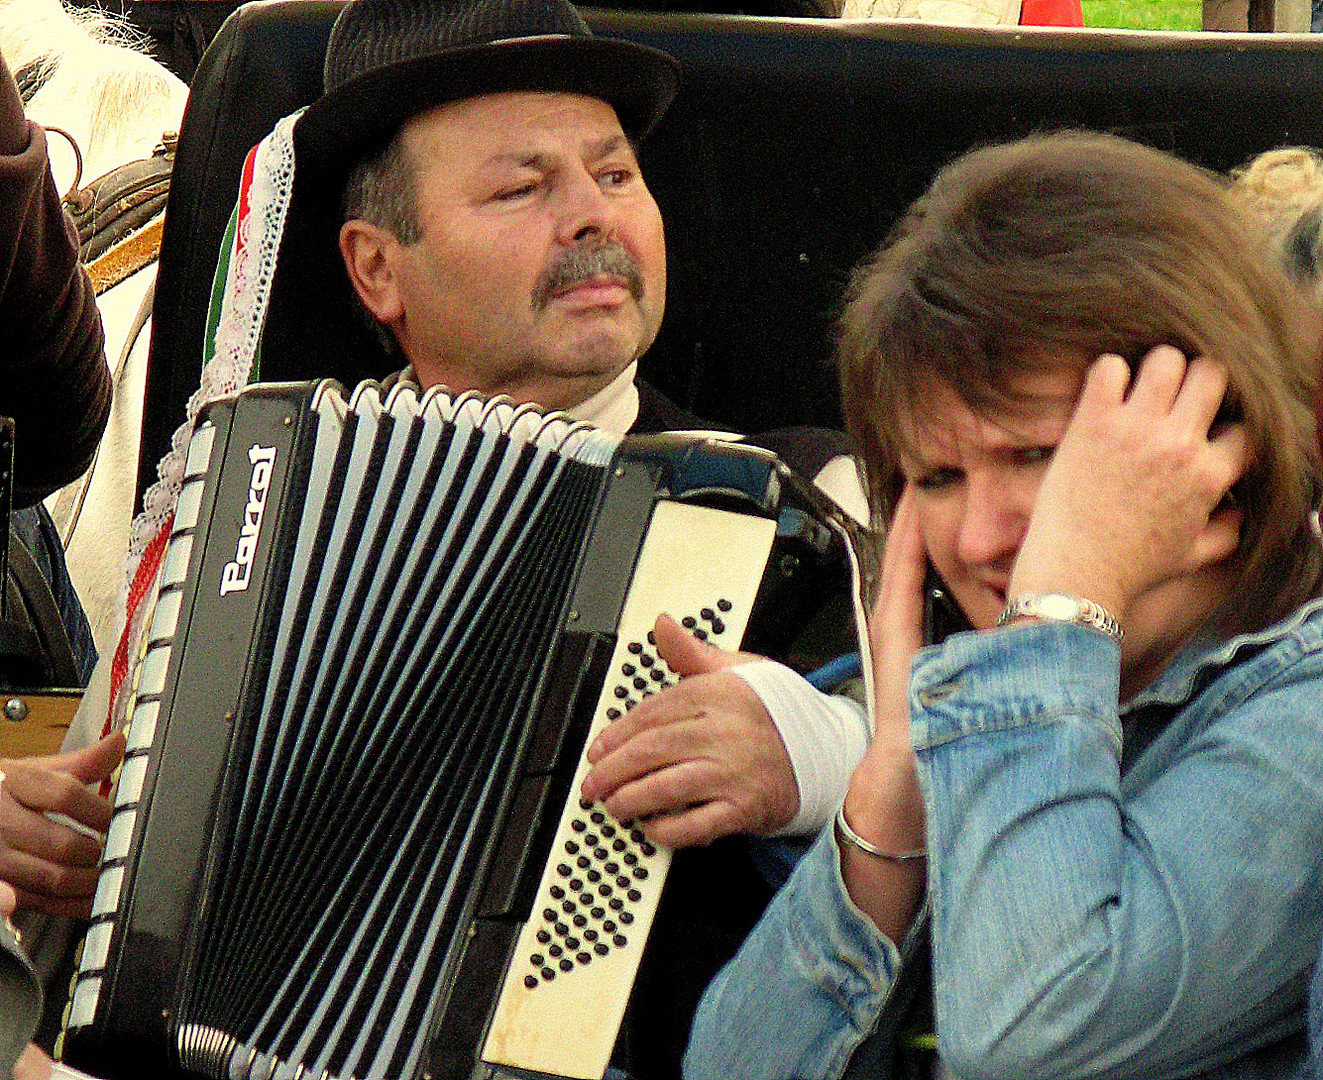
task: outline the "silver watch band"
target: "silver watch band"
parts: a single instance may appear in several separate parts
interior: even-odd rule
[[[998,617],[997,625],[1002,626],[1020,616],[1081,624],[1104,634],[1120,645],[1125,634],[1118,621],[1100,605],[1088,599],[1060,593],[1027,593],[1013,598]]]

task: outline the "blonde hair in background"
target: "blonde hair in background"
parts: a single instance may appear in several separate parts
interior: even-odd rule
[[[1271,150],[1257,156],[1247,165],[1231,172],[1233,193],[1260,222],[1265,230],[1270,256],[1278,260],[1294,281],[1313,290],[1316,295],[1323,294],[1323,254],[1320,250],[1320,224],[1323,213],[1323,153],[1310,147],[1289,147]]]

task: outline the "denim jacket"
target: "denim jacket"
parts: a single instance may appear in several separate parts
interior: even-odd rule
[[[960,1080],[1095,1077],[1289,1077],[1300,1059],[1307,985],[1323,934],[1323,601],[1315,600],[1266,632],[1186,646],[1156,681],[1118,712],[1119,652],[1109,638],[1083,627],[1048,622],[954,637],[914,659],[910,691],[912,735],[927,812],[928,894],[937,1028],[943,1062]],[[709,987],[695,1020],[684,1069],[689,1080],[838,1077],[880,1018],[886,1027],[894,987],[929,927],[920,916],[899,948],[852,905],[842,883],[834,830],[821,834],[738,954]]]

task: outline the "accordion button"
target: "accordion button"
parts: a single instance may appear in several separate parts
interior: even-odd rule
[[[599,830],[603,836],[610,837],[615,835],[616,831],[615,827],[609,823],[605,823]]]
[[[629,693],[627,688],[621,685],[617,685],[613,692],[616,698],[623,700],[627,698]]]
[[[615,946],[623,948],[628,944],[627,939],[623,934],[617,934],[612,939]]]
[[[558,885],[553,885],[550,887],[549,892],[553,899],[560,900],[565,896],[565,890]]]
[[[590,909],[590,914],[597,919],[601,919],[605,915],[605,911],[601,906],[597,906]]]
[[[598,893],[603,897],[609,897],[612,895],[613,891],[612,887],[608,884],[603,883],[598,888]]]
[[[620,710],[613,707],[606,710],[606,715],[609,720],[618,720],[623,714]]]
[[[557,865],[557,873],[562,877],[569,877],[572,872],[570,866],[564,862]]]
[[[646,880],[648,876],[647,868],[642,866],[637,866],[633,868],[632,873],[635,879],[641,881]]]
[[[612,843],[612,849],[617,852],[623,852],[627,846],[626,843],[623,839],[617,838]]]
[[[627,647],[629,652],[637,656],[643,652],[643,645],[636,641],[634,642],[630,642]],[[651,638],[651,631],[649,635]]]
[[[534,975],[527,975],[524,979],[524,985],[529,989],[535,988],[539,985],[538,980]]]
[[[636,889],[630,889],[626,895],[631,902],[636,902],[640,900],[642,896],[641,892]]]
[[[616,878],[617,885],[621,888],[627,888],[630,884],[629,878],[622,875]]]
[[[609,902],[608,906],[614,911],[620,912],[624,905],[623,901],[618,898],[612,898]]]
[[[700,617],[705,621],[710,622],[715,619],[716,615],[712,608],[709,607],[705,607],[700,610]]]
[[[551,936],[549,932],[544,929],[540,929],[536,934],[536,938],[538,942],[545,945],[551,941]]]
[[[545,963],[545,959],[541,953],[535,953],[530,956],[530,963],[536,967],[542,967]]]
[[[634,916],[629,911],[622,911],[619,916],[620,922],[624,925],[630,925],[634,920]]]
[[[594,946],[594,951],[600,956],[605,956],[610,952],[609,948],[605,943],[597,942]]]
[[[627,677],[631,677],[635,675],[637,670],[633,664],[625,663],[621,669],[623,675]]]
[[[708,633],[705,629],[699,628],[693,631],[693,636],[699,640],[704,641],[708,639]]]
[[[591,809],[593,805],[592,801],[581,797],[579,800],[579,808],[586,811]]]
[[[558,916],[555,910],[551,908],[545,908],[542,913],[545,920],[549,922],[555,922]]]
[[[551,967],[546,967],[541,970],[542,979],[549,981],[555,979],[555,972]]]
[[[724,613],[728,612],[732,609],[732,605],[730,601],[726,599],[719,599],[717,602],[717,606],[718,610]]]
[[[559,957],[563,954],[563,950],[559,944],[552,944],[548,950],[549,954],[554,958]]]
[[[576,954],[576,959],[580,965],[585,965],[590,962],[591,957],[589,953],[582,951]]]
[[[633,684],[634,688],[641,691],[647,689],[649,684],[646,679],[640,676],[636,676],[633,680]]]
[[[640,844],[640,849],[645,856],[652,857],[656,852],[656,848],[651,842],[645,841]]]
[[[612,920],[606,920],[603,924],[603,930],[607,933],[614,933],[617,928],[617,924]]]
[[[623,862],[628,866],[634,866],[638,861],[638,856],[632,852],[626,852],[623,856]]]
[[[574,901],[566,899],[562,904],[562,911],[568,915],[572,915],[577,910]]]
[[[650,675],[654,682],[660,683],[665,681],[665,672],[659,668],[655,668],[651,670]]]
[[[575,892],[579,892],[583,890],[584,884],[580,878],[576,877],[568,882],[570,891]]]
[[[618,873],[620,868],[618,863],[614,861],[607,861],[602,868],[609,874],[614,875]]]
[[[595,847],[599,842],[599,837],[594,833],[590,832],[585,834],[583,838],[586,845],[590,847]]]
[[[648,644],[656,646],[656,639],[654,631],[648,631],[646,635],[646,639]]]
[[[579,899],[582,904],[589,907],[593,902],[593,894],[589,891],[583,891],[580,896]]]
[[[576,860],[576,866],[581,869],[586,869],[591,865],[591,861],[587,856],[579,855]]]
[[[601,880],[601,873],[595,869],[591,869],[587,871],[586,876],[588,881],[595,884]]]
[[[642,842],[645,838],[644,833],[638,829],[632,829],[630,832],[630,839],[637,843]]]
[[[577,950],[581,943],[577,937],[571,936],[566,938],[565,943],[565,947],[570,950]]]
[[[558,936],[563,937],[568,934],[568,926],[562,922],[557,922],[554,927],[555,932]]]
[[[685,616],[681,621],[682,626],[687,629],[693,630],[697,625],[697,620],[692,616]]]
[[[587,827],[586,823],[578,819],[574,819],[571,823],[571,828],[577,832],[583,832]]]
[[[598,936],[596,929],[589,928],[583,932],[583,938],[589,942],[597,941]]]
[[[712,632],[719,635],[724,633],[726,629],[724,622],[719,618],[714,618],[711,623]]]
[[[572,920],[575,927],[581,929],[587,925],[587,918],[581,914],[575,914]]]
[[[647,654],[639,655],[639,662],[642,667],[647,668],[651,667],[654,662],[653,656]]]
[[[594,851],[594,855],[600,860],[605,860],[608,856],[607,848],[598,846]]]
[[[568,958],[563,958],[557,963],[562,972],[570,972],[573,968],[573,962]]]
[[[593,824],[601,825],[605,820],[605,814],[600,811],[595,811],[589,815],[589,819]]]

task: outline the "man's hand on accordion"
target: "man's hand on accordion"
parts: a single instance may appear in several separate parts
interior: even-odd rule
[[[754,659],[751,655],[728,652],[695,640],[670,617],[662,615],[655,627],[657,653],[682,678],[680,683],[645,700],[603,731],[587,752],[593,767],[584,780],[583,796],[602,801],[619,820],[638,819],[649,838],[674,848],[706,844],[724,835],[737,833],[768,834],[791,821],[799,807],[799,794],[791,763],[781,736],[755,691],[726,668]]]
[[[19,908],[84,917],[90,912],[102,847],[102,838],[112,817],[111,803],[87,787],[111,776],[123,757],[125,741],[122,733],[115,733],[87,748],[57,755],[0,760],[3,781],[0,785],[0,878],[16,889]]]

